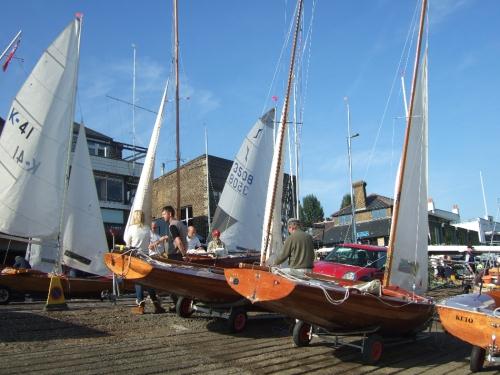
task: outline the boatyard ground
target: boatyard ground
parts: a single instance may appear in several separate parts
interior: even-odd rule
[[[97,374],[118,373],[147,374],[163,373],[182,374],[200,373],[207,374],[339,374],[343,373],[354,374],[469,374],[470,346],[442,332],[438,322],[427,339],[386,347],[381,362],[376,366],[362,365],[360,352],[348,347],[334,349],[332,345],[316,337],[308,347],[294,348],[290,334],[290,322],[283,318],[265,319],[251,319],[245,331],[238,334],[229,334],[224,320],[207,317],[197,313],[188,319],[179,318],[173,313],[155,315],[151,313],[152,306],[148,305],[147,314],[141,316],[131,315],[130,308],[134,299],[127,297],[118,300],[116,304],[106,301],[75,300],[68,303],[70,310],[61,312],[44,312],[44,302],[16,303],[0,307],[0,352],[2,359],[0,374],[23,374],[27,373],[48,374]],[[486,364],[485,374],[500,373],[500,366]],[[442,290],[434,293],[437,298],[449,295],[449,291]]]

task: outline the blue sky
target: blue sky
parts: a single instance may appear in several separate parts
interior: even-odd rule
[[[347,164],[345,96],[349,96],[353,131],[362,135],[353,140],[353,178],[367,180],[367,192],[392,196],[396,168],[401,149],[404,125],[398,65],[416,4],[415,0],[316,0],[310,49],[304,53],[301,96],[304,100],[301,145],[301,172],[302,194],[314,193],[320,200],[327,216],[337,210],[343,195],[349,188]],[[496,216],[500,194],[500,181],[497,150],[500,145],[500,122],[498,114],[500,78],[499,68],[500,54],[500,3],[495,0],[431,0],[429,19],[429,144],[429,195],[440,209],[451,209],[453,204],[459,204],[464,219],[485,215],[478,171],[483,173],[489,214]],[[0,72],[0,115],[5,118],[13,97],[46,47],[78,12],[84,13],[78,99],[75,119],[120,141],[132,143],[131,108],[105,97],[109,95],[132,101],[132,44],[137,45],[137,105],[157,110],[164,84],[171,69],[172,1],[131,1],[21,0],[3,4],[0,43],[2,50],[18,30],[23,29],[23,39],[17,54],[25,62],[13,61],[6,73]],[[181,154],[185,161],[204,153],[204,125],[209,129],[209,153],[232,160],[251,124],[273,103],[268,94],[283,98],[289,52],[287,47],[282,62],[278,62],[295,4],[293,0],[244,0],[190,1],[180,0],[181,96],[190,98],[181,101]],[[169,104],[157,161],[172,169],[175,156],[173,106]],[[138,110],[136,116],[137,144],[147,146],[155,115]],[[311,21],[313,0],[306,0],[304,36]],[[414,61],[411,53],[408,74]],[[409,91],[410,77],[407,73],[406,82]],[[397,80],[389,97],[395,75]],[[381,121],[387,103],[386,116]]]

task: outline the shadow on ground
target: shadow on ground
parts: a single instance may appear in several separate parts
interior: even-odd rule
[[[0,311],[0,342],[25,342],[44,341],[74,338],[81,338],[102,337],[109,335],[105,332],[79,325],[54,319],[43,315],[30,312],[10,311]]]
[[[252,318],[248,320],[245,328],[242,332],[236,333],[231,333],[227,319],[213,319],[207,323],[207,329],[210,331],[225,334],[231,334],[239,337],[254,338],[276,338],[289,336],[291,335],[290,324],[287,320],[281,317],[271,318],[268,317],[264,318]]]

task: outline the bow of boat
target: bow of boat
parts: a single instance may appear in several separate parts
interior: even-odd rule
[[[141,279],[147,276],[151,272],[153,268],[150,264],[145,261],[135,257],[118,253],[108,253],[104,255],[104,261],[107,267],[114,273],[126,279],[132,280],[137,279]]]

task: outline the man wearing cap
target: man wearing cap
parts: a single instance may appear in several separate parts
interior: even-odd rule
[[[221,233],[220,232],[218,229],[214,229],[212,232],[212,239],[209,243],[208,246],[207,251],[213,251],[216,249],[225,248],[225,244],[224,243],[220,238]]]
[[[275,257],[271,257],[269,260],[270,265],[278,265],[283,263],[288,259],[289,268],[296,273],[302,274],[306,272],[311,272],[312,270],[315,256],[314,251],[313,240],[311,236],[300,229],[300,223],[298,219],[292,218],[288,220],[288,229],[290,236],[285,240],[283,248]]]

